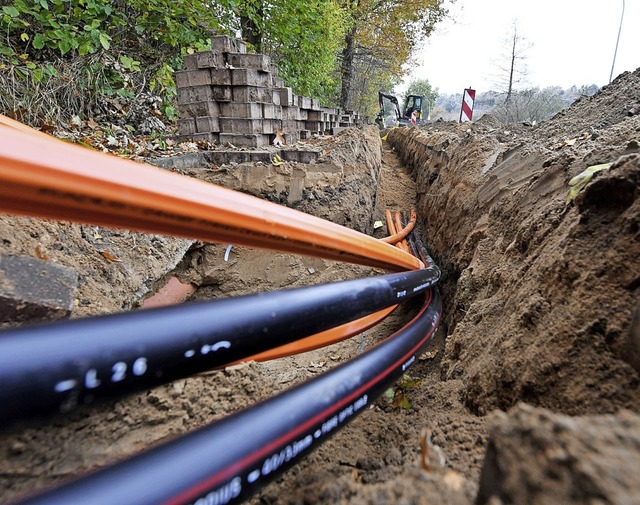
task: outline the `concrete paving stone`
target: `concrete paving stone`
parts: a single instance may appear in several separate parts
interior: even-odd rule
[[[250,151],[251,162],[255,163],[260,162],[267,164],[269,164],[272,162],[272,158],[274,153],[267,151]]]
[[[209,162],[218,165],[218,166],[233,163],[243,163],[251,161],[251,155],[252,151],[241,151],[219,150],[211,150],[204,153]]]
[[[269,136],[260,134],[249,134],[245,135],[230,133],[220,133],[220,143],[223,144],[229,143],[237,147],[252,147],[250,148],[262,147],[269,144]]]
[[[222,68],[225,66],[225,61],[224,57],[222,53],[217,51],[206,51],[202,52],[196,53],[188,56],[195,56],[197,68],[203,69]]]
[[[308,110],[304,109],[299,109],[297,120],[302,121],[306,121],[308,117]]]
[[[192,103],[178,103],[178,111],[181,118],[189,118],[205,116],[217,117],[221,116],[219,103],[210,99],[209,101],[205,101]]]
[[[227,63],[231,66],[237,69],[254,69],[269,73],[271,68],[270,60],[269,56],[262,54],[252,54],[230,53],[226,55],[227,57]]]
[[[249,86],[233,86],[233,102],[246,102],[269,103],[273,103],[272,90],[263,87]]]
[[[272,135],[270,134],[275,134],[277,129],[280,127],[280,120],[264,119],[262,121],[262,133],[265,134]]]
[[[208,70],[211,74],[211,84],[221,86],[227,86],[232,84],[231,70],[226,68],[213,68]]]
[[[204,86],[194,86],[178,87],[178,104],[184,104],[213,100],[215,99],[213,89],[210,85]]]
[[[211,88],[214,99],[219,102],[228,102],[233,101],[233,89],[231,86],[221,85],[223,86],[213,85]]]
[[[243,41],[239,39],[221,35],[221,36],[211,36],[212,48],[213,50],[224,53],[246,53],[247,50],[246,45]]]
[[[263,121],[260,119],[250,119],[228,118],[222,117],[219,119],[220,125],[220,130],[222,133],[241,134],[263,134]]]
[[[281,122],[281,127],[284,131],[286,133],[298,132],[298,131],[303,128],[299,128],[299,126],[298,121],[294,120],[287,120],[283,119]]]
[[[199,69],[197,70],[190,70],[185,72],[187,80],[189,86],[203,86],[212,84],[212,77],[210,69]],[[176,80],[176,84],[180,87],[183,86]]]
[[[276,90],[280,95],[280,104],[283,106],[291,106],[296,105],[294,98],[295,95],[293,93],[292,88],[286,87],[281,87]]]
[[[184,118],[178,119],[178,135],[191,135],[197,132],[195,118],[190,118]]]
[[[205,116],[203,117],[196,117],[196,128],[198,133],[220,133],[220,126],[218,118],[209,116]]]
[[[299,116],[299,108],[297,107],[282,107],[282,119],[285,120],[297,120]]]
[[[278,106],[282,105],[281,102],[281,97],[279,91],[271,89],[270,91],[272,99],[271,101],[274,105]]]
[[[311,110],[315,111],[319,111],[321,110],[321,106],[320,103],[317,99],[313,98],[311,98],[311,107],[308,108]]]
[[[204,152],[198,151],[198,152],[178,154],[179,155],[171,155],[159,158],[151,158],[147,161],[151,164],[167,170],[175,169],[180,170],[184,170],[196,168],[209,168],[211,163],[210,161],[205,158]],[[187,141],[192,141],[190,136],[185,140],[179,140],[180,142]],[[184,136],[179,136],[175,139],[180,139]]]
[[[184,70],[196,70],[199,68],[197,62],[196,54],[187,54],[183,59],[183,66]]]
[[[281,88],[285,86],[284,80],[282,78],[275,76],[274,77],[272,73],[273,85],[274,87]]]
[[[219,134],[212,132],[206,132],[200,133],[200,132],[192,135],[190,139],[194,142],[208,142],[211,144],[215,144],[219,143]]]
[[[78,275],[76,271],[67,267],[27,256],[1,256],[0,261],[0,322],[23,322],[41,319],[54,319],[68,317],[71,313],[74,306],[75,296],[78,284]]]
[[[316,163],[320,156],[321,152],[322,151],[301,150],[297,151],[298,157],[298,162],[300,163],[309,164]]]
[[[264,119],[273,119],[282,120],[282,107],[278,105],[272,104],[262,104],[262,113]]]
[[[286,142],[287,145],[292,145],[298,142],[300,139],[298,131],[297,130],[289,133],[285,133],[284,135]]]
[[[289,162],[298,162],[298,150],[292,149],[283,149],[280,155],[280,156],[284,161]]]
[[[231,69],[231,75],[232,79],[231,83],[235,86],[254,86],[267,88],[272,86],[272,79],[270,74],[253,69],[243,68]]]
[[[312,99],[308,97],[302,96],[298,96],[298,106],[302,109],[311,109],[312,105]]]
[[[263,104],[255,102],[248,102],[242,103],[238,102],[222,103],[220,107],[221,116],[233,118],[252,119],[259,119],[263,118]]]
[[[321,131],[322,129],[322,123],[319,121],[305,121],[305,130],[309,130],[314,132]]]
[[[323,113],[320,111],[307,111],[307,120],[310,121],[322,121],[323,119]]]

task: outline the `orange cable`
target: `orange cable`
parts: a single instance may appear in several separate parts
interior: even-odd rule
[[[388,231],[389,236],[393,236],[396,234],[396,230],[394,222],[392,216],[390,209],[386,209],[385,212],[385,217],[387,225]]]
[[[404,238],[402,239],[396,243],[396,246],[400,248],[402,250],[408,253],[409,249],[407,241]],[[400,212],[396,210],[395,217],[395,225],[397,230],[402,230],[401,216]]]
[[[12,213],[110,226],[191,238],[206,241],[221,242],[308,255],[397,271],[425,267],[419,259],[384,242],[337,224],[254,197],[145,164],[119,158],[63,142],[33,130],[8,126],[7,118],[0,122],[0,210]]]
[[[358,334],[374,326],[384,319],[399,306],[394,305],[361,318],[290,343],[276,348],[265,351],[242,360],[242,362],[255,361],[266,361],[317,349],[341,341]]]
[[[413,229],[415,226],[417,219],[416,211],[412,209],[411,212],[411,218],[407,226],[393,235],[388,236],[381,239],[380,240],[387,243],[394,244],[406,237]]]

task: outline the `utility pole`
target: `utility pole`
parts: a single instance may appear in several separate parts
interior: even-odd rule
[[[622,12],[620,21],[618,34],[614,53],[613,62],[612,64],[610,76],[609,83],[611,83],[614,70],[615,62],[617,54],[619,42],[624,15],[625,9],[625,0],[622,0]]]

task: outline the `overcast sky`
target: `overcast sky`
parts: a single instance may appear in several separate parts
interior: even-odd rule
[[[623,0],[457,0],[450,8],[451,18],[437,27],[435,32],[416,56],[417,64],[410,72],[410,79],[427,79],[441,94],[462,92],[465,87],[471,87],[481,92],[499,88],[498,65],[509,66],[505,56],[505,39],[512,33],[514,20],[517,20],[518,31],[532,46],[526,51],[527,87],[543,87],[557,85],[564,88],[592,84],[602,86],[608,83],[612,64],[622,9]],[[633,71],[640,66],[640,0],[626,0],[624,19],[613,77],[627,70]]]

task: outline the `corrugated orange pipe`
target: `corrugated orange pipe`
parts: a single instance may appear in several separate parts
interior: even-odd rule
[[[310,215],[208,183],[143,164],[107,155],[20,128],[9,127],[6,120],[0,124],[0,210],[12,213],[89,223],[247,246],[296,253],[399,271],[424,267],[423,263],[412,255],[364,234]]]

